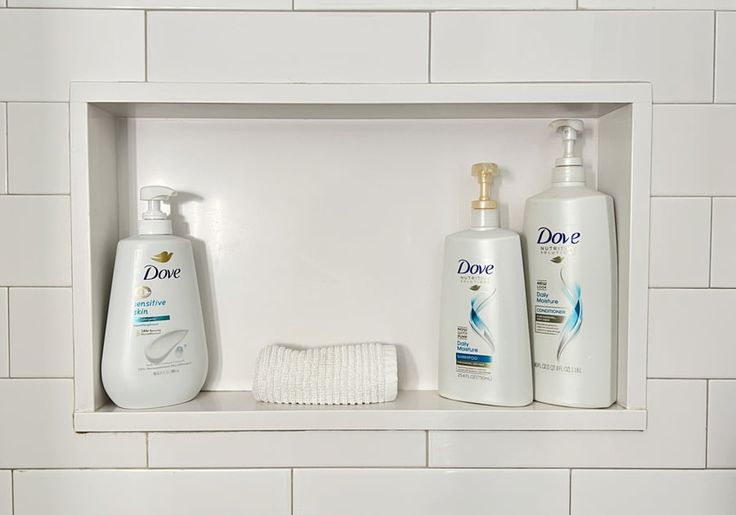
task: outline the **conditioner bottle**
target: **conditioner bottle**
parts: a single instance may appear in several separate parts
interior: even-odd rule
[[[582,120],[562,120],[553,121],[551,125],[562,137],[565,152],[555,163],[551,188],[527,200],[525,209],[523,234],[528,271],[528,282],[535,390],[535,400],[546,403],[583,408],[608,407],[616,400],[617,346],[617,292],[616,239],[613,202],[611,197],[586,186],[582,159],[574,155],[575,141],[584,128]]]

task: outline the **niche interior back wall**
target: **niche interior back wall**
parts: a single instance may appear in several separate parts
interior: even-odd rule
[[[733,256],[736,251],[736,180],[733,168],[736,116],[736,0],[125,0],[0,0],[0,515],[106,515],[215,512],[222,514],[439,514],[461,512],[520,514],[728,514],[736,507],[736,355],[731,319],[736,296]],[[76,433],[73,428],[72,294],[69,162],[69,81],[399,83],[450,82],[644,81],[653,84],[653,110],[647,406],[648,426],[646,431],[345,431],[174,433]]]

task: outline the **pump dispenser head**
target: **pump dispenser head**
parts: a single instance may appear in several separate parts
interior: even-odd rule
[[[558,119],[550,122],[550,127],[554,128],[562,137],[563,145],[563,155],[555,160],[555,168],[553,174],[553,182],[584,182],[584,174],[582,158],[574,156],[575,144],[579,134],[582,134],[584,127],[583,121],[578,119]]]
[[[161,202],[169,202],[171,197],[176,196],[176,191],[170,188],[163,186],[146,186],[141,188],[140,193],[140,200],[149,202],[147,208],[142,214],[142,218],[138,223],[138,230],[139,234],[172,234],[172,224],[167,215],[161,208]]]
[[[477,177],[480,187],[480,193],[479,198],[472,201],[471,226],[477,228],[490,228],[498,226],[497,202],[491,198],[491,189],[493,177],[499,174],[497,164],[488,162],[472,164],[472,176]]]

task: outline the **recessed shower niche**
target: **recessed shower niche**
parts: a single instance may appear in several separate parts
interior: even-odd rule
[[[645,411],[651,96],[649,84],[408,84],[358,85],[74,83],[71,95],[73,274],[75,330],[75,427],[79,431],[322,429],[644,429]],[[436,363],[441,259],[444,236],[468,226],[470,201],[477,192],[469,167],[477,161],[497,161],[502,172],[494,187],[503,226],[520,231],[525,199],[549,186],[552,166],[561,149],[558,137],[547,126],[551,118],[581,117],[586,125],[582,147],[588,183],[615,197],[619,253],[619,403],[606,410],[560,408],[536,403],[526,408],[499,408],[448,401],[436,395]],[[110,404],[100,383],[100,359],[116,241],[132,232],[141,207],[136,190],[147,184],[164,184],[181,192],[171,208],[175,233],[193,240],[211,361],[206,391],[189,404],[154,410],[124,411]],[[308,346],[365,341],[389,342],[399,345],[399,398],[394,403],[352,407],[277,406],[256,403],[249,394],[257,351],[272,342]]]

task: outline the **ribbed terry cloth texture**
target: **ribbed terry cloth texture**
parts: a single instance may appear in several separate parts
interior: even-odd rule
[[[299,350],[276,344],[262,349],[257,360],[253,391],[255,399],[264,402],[291,404],[331,405],[366,404],[393,401],[397,395],[397,354],[395,345],[376,343],[360,343]]]

